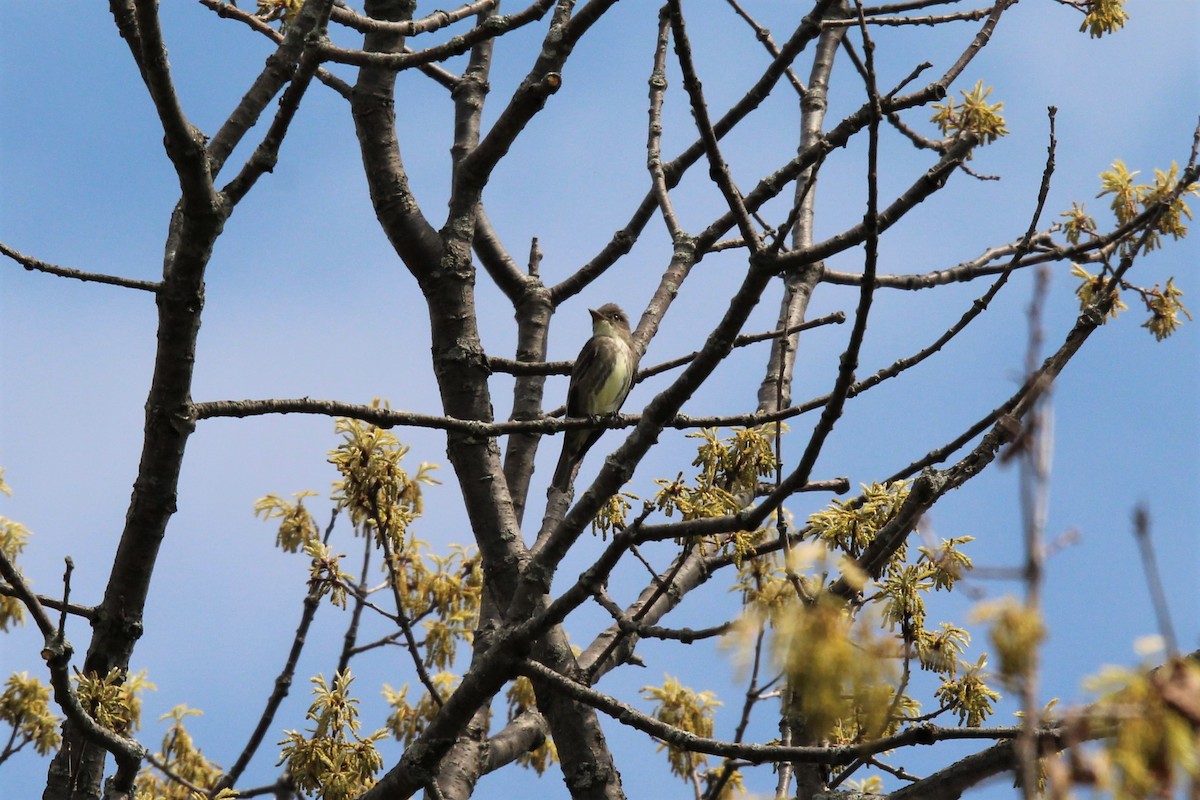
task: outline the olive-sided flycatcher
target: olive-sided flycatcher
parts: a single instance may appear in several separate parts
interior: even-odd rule
[[[573,419],[612,414],[618,411],[629,393],[636,370],[637,360],[628,318],[617,305],[610,303],[589,311],[593,320],[593,335],[584,345],[573,366],[565,415]],[[565,493],[574,477],[574,473],[584,454],[601,436],[603,429],[572,429],[565,432],[563,447],[551,484]]]

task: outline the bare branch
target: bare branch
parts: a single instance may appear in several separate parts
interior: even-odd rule
[[[398,71],[442,61],[466,52],[479,43],[540,20],[553,4],[554,0],[538,0],[524,10],[515,14],[502,16],[491,16],[483,23],[477,25],[467,32],[454,37],[444,43],[420,51],[391,53],[373,51],[369,49],[353,50],[326,44],[321,47],[322,60],[364,67]],[[401,20],[387,24],[371,26],[366,32],[370,34],[384,34],[402,37],[406,35],[403,29],[409,23]]]
[[[864,18],[865,24],[895,27],[909,25],[923,25],[932,27],[950,22],[961,21],[977,21],[984,18],[992,11],[992,6],[969,11],[952,13],[940,15],[931,15],[916,17],[894,17],[868,16]],[[834,26],[849,26],[858,24],[858,20],[830,20],[827,24]]]
[[[566,375],[570,372],[573,361],[525,362],[497,357],[488,357],[488,364],[491,371],[517,375]],[[786,335],[831,324],[842,324],[845,320],[845,313],[837,311],[806,322],[799,323],[785,330],[776,330],[753,334],[742,334],[735,338],[733,347],[738,348]],[[650,377],[686,364],[695,358],[696,352],[668,360],[652,366],[640,369],[634,382],[641,382]]]
[[[287,88],[282,94],[276,114],[262,140],[236,177],[221,190],[231,204],[235,205],[245,196],[264,173],[272,172],[277,162],[279,149],[320,62],[315,48],[308,48],[303,51]]]
[[[724,136],[763,102],[792,63],[803,50],[821,31],[820,20],[836,0],[817,0],[812,11],[804,17],[778,55],[764,71],[759,79],[712,127],[718,139]],[[629,222],[587,263],[574,273],[551,289],[556,306],[588,285],[630,250],[657,207],[652,188],[634,211]],[[674,188],[686,173],[705,152],[703,142],[697,139],[672,161],[663,166],[668,188]],[[671,287],[677,288],[690,269],[690,265],[684,268],[687,259],[677,252],[650,307],[666,309],[673,293]],[[644,340],[652,338],[653,331],[649,331]]]
[[[676,641],[687,644],[724,635],[731,628],[732,622],[726,622],[698,630],[690,628],[675,629],[643,624],[627,615],[617,604],[601,592],[596,595],[596,600],[613,618],[623,633],[635,633],[639,638],[652,638]]]
[[[157,293],[161,285],[157,282],[140,280],[84,271],[50,264],[24,254],[0,242],[0,253],[17,262],[28,271],[37,271],[87,282],[94,282]]]
[[[530,709],[523,712],[497,733],[488,739],[487,760],[483,766],[484,774],[495,771],[511,763],[524,754],[540,746],[545,742],[547,724],[544,717],[535,710]]]
[[[0,575],[14,591],[15,596],[22,601],[43,636],[44,644],[42,655],[50,671],[50,682],[54,691],[54,698],[74,726],[82,732],[85,738],[113,755],[119,767],[113,780],[117,788],[132,795],[133,783],[142,761],[148,751],[135,740],[125,738],[99,725],[82,706],[71,682],[69,667],[74,649],[46,614],[37,596],[31,590],[20,573],[4,552],[0,550]],[[67,603],[63,600],[64,615]]]
[[[748,24],[754,32],[756,38],[773,58],[778,58],[781,52],[774,40],[770,30],[756,22],[742,7],[736,0],[726,0],[734,12]],[[785,74],[797,94],[802,98],[806,92],[805,87],[789,66],[785,70]]]
[[[464,4],[452,11],[437,10],[425,17],[417,20],[392,21],[380,20],[360,14],[346,7],[336,5],[331,16],[333,21],[363,33],[372,32],[389,32],[408,37],[439,30],[471,16],[493,10],[498,4],[498,0],[475,0]]]
[[[1171,618],[1170,612],[1153,545],[1150,539],[1150,521],[1149,512],[1145,504],[1139,504],[1133,511],[1133,532],[1139,548],[1144,572],[1154,607],[1160,634],[1163,638],[1168,655],[1173,657],[1179,654],[1179,644]]]
[[[926,724],[911,727],[902,732],[867,743],[835,747],[760,745],[747,744],[700,737],[659,721],[612,697],[573,681],[535,662],[526,661],[519,670],[529,677],[535,676],[553,685],[556,690],[591,706],[622,723],[670,744],[694,752],[739,759],[756,764],[788,761],[802,763],[837,765],[848,764],[857,758],[911,745],[927,745],[938,741],[991,739],[1005,740],[1014,738],[1020,730],[1016,727],[976,728],[948,728]],[[1045,737],[1056,737],[1058,732],[1046,731]]]
[[[976,138],[970,134],[958,138],[937,163],[908,189],[878,214],[878,233],[884,232],[913,208],[935,192],[942,188],[952,172],[957,169],[977,143]],[[822,242],[781,255],[776,262],[780,268],[817,262],[865,241],[867,227],[864,222],[850,227]],[[752,193],[754,201],[760,199]]]
[[[307,640],[307,635],[319,605],[321,590],[319,586],[310,586],[303,602],[303,610],[284,665],[274,682],[273,690],[266,703],[262,713],[246,744],[232,766],[220,779],[213,790],[217,791],[234,786],[246,769],[272,725],[277,710],[289,693],[301,653]]]
[[[221,4],[219,9],[209,0],[206,5],[226,17],[234,17],[265,33],[278,43],[276,50],[267,58],[263,68],[239,103],[207,145],[207,156],[213,176],[218,174],[233,151],[259,119],[265,108],[287,82],[297,78],[303,83],[298,91],[292,90],[290,102],[294,107],[288,113],[282,106],[260,149],[267,147],[261,155],[257,150],[255,154],[261,161],[270,150],[267,143],[276,137],[281,139],[312,74],[319,65],[319,48],[316,42],[309,42],[310,35],[324,28],[334,0],[323,0],[306,5],[286,35],[281,37],[259,20],[250,21],[244,12],[235,13]],[[304,73],[297,74],[297,67],[305,51],[311,51]],[[273,164],[273,154],[268,163],[264,163],[264,170]]]
[[[1028,256],[1030,251],[1046,248],[1054,244],[1049,232],[1036,233],[1026,244],[1025,236],[1012,243],[990,248],[978,257],[950,268],[915,274],[877,275],[874,282],[877,287],[914,291],[959,282],[966,282],[984,276],[1035,265],[1045,260]],[[861,274],[826,270],[822,275],[822,282],[838,285],[859,286],[864,278]],[[1007,264],[996,263],[1006,258],[1011,260]],[[1021,256],[1014,263],[1011,259],[1016,255]]]
[[[39,594],[35,596],[41,606],[50,609],[79,617],[90,621],[95,618],[96,610],[94,606],[86,606],[74,603],[66,603],[59,599]],[[0,595],[18,598],[22,597],[16,588],[0,582]]]
[[[152,0],[113,0],[109,6],[122,31],[136,31],[135,35],[126,37],[164,131],[164,146],[177,174],[185,200],[200,207],[215,206],[217,202],[202,133],[187,120],[176,94],[158,16],[158,4]]]
[[[871,119],[868,126],[867,191],[867,207],[862,226],[865,238],[864,278],[848,344],[839,361],[839,370],[828,402],[823,408],[821,418],[812,433],[798,464],[785,481],[779,481],[774,496],[783,493],[785,483],[794,486],[807,482],[825,441],[841,414],[845,402],[854,383],[855,371],[858,365],[858,356],[866,331],[867,321],[873,298],[881,222],[878,193],[878,159],[879,129],[883,113],[881,100],[876,83],[873,59],[874,46],[864,25],[861,29],[864,39],[867,93],[872,110]]]
[[[212,10],[221,17],[239,21],[279,45],[285,36],[257,15],[234,6],[226,0],[198,0],[201,4]],[[456,76],[439,66],[432,64],[423,64],[416,67],[424,74],[447,89],[453,90],[459,81]],[[317,79],[347,100],[351,99],[352,88],[343,80],[322,67],[315,72]],[[400,50],[405,53],[413,53],[413,49],[405,47]],[[335,13],[343,10],[335,2]],[[377,20],[372,21],[381,25],[390,24]]]
[[[677,55],[683,75],[684,86],[691,102],[692,112],[709,164],[710,175],[719,188],[742,235],[743,240],[752,253],[758,253],[763,246],[741,194],[734,183],[727,164],[721,154],[718,139],[709,116],[701,82],[697,74],[679,0],[668,0],[671,26]]]
[[[674,211],[664,170],[661,149],[661,142],[663,130],[662,111],[665,92],[667,87],[666,58],[670,27],[667,8],[664,4],[659,14],[658,29],[653,68],[650,79],[647,149],[647,165],[652,181],[652,191],[673,243],[682,244],[687,238]]]
[[[845,322],[845,313],[839,311],[805,322],[799,322],[785,329],[756,334],[742,334],[735,339],[734,348],[738,348],[768,340],[772,340],[831,324],[841,324]],[[653,376],[687,364],[699,354],[695,352],[690,354],[665,361],[655,365],[640,370],[637,378],[639,382]]]
[[[838,45],[844,38],[844,31],[822,27],[813,56],[807,91],[802,96],[799,141],[799,152],[818,152],[828,107],[828,93]],[[796,174],[796,186],[790,211],[778,230],[769,251],[773,258],[783,251],[790,234],[793,248],[812,245],[815,218],[814,213],[818,177],[825,153],[821,152]],[[773,412],[792,404],[791,389],[800,336],[792,334],[772,343],[757,397],[759,411]],[[816,262],[784,269],[776,327],[788,328],[804,319],[812,293],[824,268],[823,264]],[[830,10],[832,17],[844,14],[844,3]]]
[[[500,236],[491,223],[481,203],[476,212],[476,228],[473,243],[474,251],[492,279],[514,306],[518,306],[530,291],[535,291],[540,284],[533,276],[524,274],[501,241]],[[517,361],[512,363],[526,364],[531,362]]]
[[[917,10],[943,5],[950,5],[962,2],[964,0],[909,0],[905,2],[900,2],[876,6],[863,7],[863,14],[867,17]]]

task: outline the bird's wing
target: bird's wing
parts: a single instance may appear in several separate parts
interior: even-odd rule
[[[617,409],[606,404],[597,406],[594,398],[585,396],[584,387],[595,387],[606,382],[609,371],[615,362],[623,361],[626,365],[623,383],[618,387],[612,387],[616,407],[620,406],[628,393],[632,382],[631,354],[621,340],[608,336],[597,336],[588,340],[581,351],[573,367],[567,406],[567,416],[580,417],[609,413]]]
[[[593,382],[595,372],[602,367],[600,362],[601,348],[598,343],[602,337],[593,337],[587,341],[577,357],[573,366],[569,388],[567,407],[567,417],[586,417],[592,413],[587,407],[586,399],[583,395],[582,387]]]

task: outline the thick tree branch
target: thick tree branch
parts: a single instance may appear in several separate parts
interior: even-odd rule
[[[362,69],[350,102],[364,165],[371,165],[364,170],[373,206],[382,228],[407,268],[420,280],[439,263],[442,252],[442,244],[435,229],[428,222],[411,190],[401,156],[395,124],[395,72],[381,69]],[[403,37],[387,32],[369,32],[364,39],[364,49],[386,53],[396,52],[404,46]],[[368,15],[400,22],[405,8],[378,0],[367,5]]]
[[[844,38],[844,32],[824,27],[817,42],[809,78],[809,87],[801,96],[801,122],[799,148],[801,153],[818,147],[828,105],[828,89],[838,43]],[[796,333],[772,343],[763,380],[758,391],[758,410],[768,412],[777,411],[791,404],[793,374],[799,338]],[[798,174],[793,207],[787,219],[778,232],[772,251],[780,252],[787,236],[791,231],[793,248],[812,244],[814,224],[814,209],[818,171],[821,163],[818,159]],[[786,269],[783,275],[782,290],[777,328],[789,328],[803,320],[814,288],[824,269],[823,263],[813,263]],[[844,15],[844,4],[830,9],[831,15]]]
[[[123,34],[134,29],[135,35],[126,37],[164,131],[164,146],[177,174],[185,202],[205,206],[215,205],[217,201],[204,145],[203,135],[187,120],[175,91],[158,16],[158,4],[153,0],[110,0],[110,8]]]
[[[303,83],[298,93],[293,91],[289,103],[297,104],[314,71],[319,66],[317,32],[323,32],[334,0],[307,3],[286,35],[280,37],[269,26],[265,26],[269,36],[278,41],[278,47],[266,60],[263,68],[239,103],[206,146],[213,176],[220,172],[229,156],[259,119],[261,114],[286,83],[297,77]],[[281,106],[271,130],[264,139],[261,149],[275,138],[281,139],[295,109],[289,113]],[[243,12],[238,18],[258,29],[265,24]],[[306,50],[311,51],[304,72],[297,74],[297,67]],[[235,16],[234,9],[215,8],[222,16]],[[252,157],[247,165],[248,170],[256,159]],[[255,19],[252,23],[244,17]],[[273,153],[269,163],[273,164]],[[255,156],[261,158],[257,150]]]
[[[287,88],[282,94],[276,114],[264,137],[238,174],[221,191],[232,205],[236,205],[250,190],[264,173],[272,172],[277,162],[279,150],[290,125],[319,65],[319,61],[315,48],[307,48],[301,55]],[[322,25],[322,19],[316,23]]]
[[[521,713],[506,726],[487,740],[487,759],[484,765],[484,772],[489,773],[508,765],[524,754],[542,745],[546,738],[546,720],[536,710],[530,709]]]
[[[143,445],[132,495],[102,603],[96,609],[92,638],[83,666],[84,673],[103,677],[115,669],[126,669],[143,627],[143,611],[160,546],[175,508],[179,475],[187,440],[194,426],[189,414],[196,340],[203,306],[204,272],[229,211],[213,187],[201,134],[187,122],[175,96],[157,17],[157,4],[144,0],[134,3],[114,1],[109,6],[137,61],[164,128],[166,149],[179,177],[182,197],[172,216],[164,249],[163,278],[156,295],[158,313],[157,350],[147,399]],[[104,751],[83,747],[92,734],[87,725],[69,717],[63,733],[63,746],[50,765],[46,797],[66,797],[78,788],[88,793],[98,793],[104,765]]]

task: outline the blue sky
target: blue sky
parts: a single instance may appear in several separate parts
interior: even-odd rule
[[[196,400],[311,396],[360,402],[383,395],[398,409],[436,413],[423,300],[374,221],[345,102],[315,86],[283,147],[280,164],[238,209],[212,255],[193,395]],[[1080,679],[1106,663],[1133,663],[1133,641],[1156,630],[1129,522],[1134,504],[1148,502],[1162,573],[1183,648],[1200,644],[1197,371],[1200,341],[1194,324],[1161,344],[1138,326],[1145,314],[1130,297],[1132,309],[1099,331],[1054,387],[1056,448],[1048,534],[1078,531],[1079,541],[1049,560],[1044,696],[1083,702]],[[1020,235],[1027,224],[1045,158],[1047,105],[1058,106],[1058,167],[1045,219],[1081,200],[1104,222],[1096,175],[1118,157],[1145,175],[1186,157],[1200,107],[1196,47],[1200,10],[1187,0],[1132,5],[1128,29],[1098,42],[1076,32],[1078,15],[1045,0],[1018,4],[953,90],[991,83],[1013,134],[976,154],[972,168],[1004,179],[980,183],[963,176],[882,239],[880,271],[906,273],[951,266]],[[229,765],[286,652],[300,609],[306,564],[273,549],[274,530],[251,517],[253,500],[269,492],[326,491],[335,476],[324,455],[336,444],[331,419],[282,417],[203,422],[189,444],[178,504],[160,560],[134,668],[146,667],[159,689],[146,697],[144,743],[158,744],[158,715],[183,702],[206,712],[190,727],[210,758]],[[0,262],[0,460],[15,496],[0,500],[0,512],[36,533],[20,563],[40,591],[56,595],[64,555],[75,559],[74,599],[98,602],[134,478],[154,343],[154,309],[151,295],[26,272]],[[178,192],[151,107],[123,42],[100,5],[20,4],[6,8],[0,43],[0,241],[39,259],[86,270],[154,280],[160,271],[166,222]],[[491,218],[519,258],[536,235],[544,251],[543,274],[556,281],[584,262],[622,225],[645,190],[645,102],[656,14],[649,3],[619,5],[580,47],[558,93],[498,170],[485,196]],[[817,467],[817,477],[847,476],[853,485],[882,478],[950,438],[1010,394],[1020,378],[1031,276],[1017,276],[988,313],[937,358],[850,403]],[[191,3],[163,3],[165,34],[185,111],[210,134],[233,106],[269,51],[265,41]],[[1015,472],[994,469],[936,505],[926,525],[933,536],[974,535],[971,555],[984,567],[1012,566],[1021,556]],[[400,78],[398,122],[414,189],[435,226],[444,218],[452,116],[443,90],[414,73]],[[919,295],[880,292],[862,360],[864,375],[924,346],[955,320],[983,288],[956,286]],[[556,316],[550,355],[570,359],[588,333],[586,309],[614,299],[637,316],[671,250],[657,221],[629,256]],[[706,0],[689,20],[711,106],[721,110],[753,80],[766,58],[724,5]],[[645,358],[648,364],[694,349],[696,331],[719,318],[745,257],[726,252],[702,261]],[[627,699],[668,672],[696,689],[714,686],[727,703],[717,716],[717,735],[729,734],[741,702],[723,656],[647,645],[645,671],[610,675],[598,688]],[[795,99],[782,92],[725,145],[737,179],[747,184],[795,152]],[[818,237],[859,221],[866,201],[862,145],[830,155],[819,190]],[[889,86],[927,56],[939,74],[975,28],[965,22],[948,33],[878,30],[881,83]],[[732,358],[685,412],[741,412],[752,408],[766,349],[751,349]],[[614,750],[631,799],[659,793],[666,767],[641,735],[621,736],[611,724]],[[802,399],[828,391],[846,327],[806,335],[794,395]],[[1141,261],[1131,279],[1147,287],[1173,276],[1198,312],[1197,238]],[[449,472],[430,492],[421,536],[438,546],[470,539]],[[528,67],[541,27],[499,43],[488,122]],[[480,287],[484,343],[494,354],[512,355],[512,309],[485,279]],[[375,687],[413,681],[395,661],[378,659],[354,667],[369,726],[383,724]],[[1055,347],[1075,319],[1074,281],[1061,268],[1053,275],[1045,325],[1048,347]],[[899,191],[929,166],[926,158],[894,137],[884,143],[883,193]],[[699,173],[674,194],[683,224],[695,231],[719,211],[721,201]],[[45,677],[34,631],[0,637],[0,675],[24,669]],[[331,672],[343,620],[325,611],[300,673]],[[672,433],[639,470],[631,491],[648,496],[651,477],[677,471],[684,440]],[[560,781],[506,771],[481,783],[481,792],[532,790],[565,797]],[[35,796],[45,764],[25,752],[2,768],[15,796]],[[682,93],[669,95],[663,151],[671,156],[693,138]],[[834,79],[830,121],[863,102],[861,89],[844,64]],[[440,434],[404,429],[412,461],[446,462]],[[702,608],[684,606],[665,625],[707,625],[724,588],[712,585]],[[755,13],[783,39],[795,4],[759,3]],[[823,286],[811,313],[854,309],[853,292]],[[282,711],[278,727],[302,727],[307,688],[301,679]],[[268,745],[253,766],[248,785],[273,778],[275,750]],[[604,620],[590,610],[570,634],[584,646]],[[586,536],[561,573],[570,580],[591,561]],[[930,616],[961,619],[968,600],[941,598]],[[536,504],[558,448],[546,447],[530,498]],[[989,598],[1020,590],[1019,585],[979,580],[972,587]],[[771,327],[775,295],[754,312],[753,331]],[[793,460],[814,419],[802,416],[793,426]],[[662,382],[636,388],[626,410],[647,402]],[[706,71],[702,61],[724,47],[739,54]],[[799,519],[818,509],[810,496],[789,506]],[[834,269],[857,269],[860,252],[832,259]],[[83,651],[90,631],[77,622],[68,636]],[[906,757],[898,763],[926,773],[940,764]],[[496,379],[496,414],[507,414],[503,379]],[[565,379],[548,384],[548,398],[565,394]],[[924,111],[907,119],[932,136]],[[774,735],[765,712],[758,739]],[[1009,796],[1003,785],[978,795]]]

